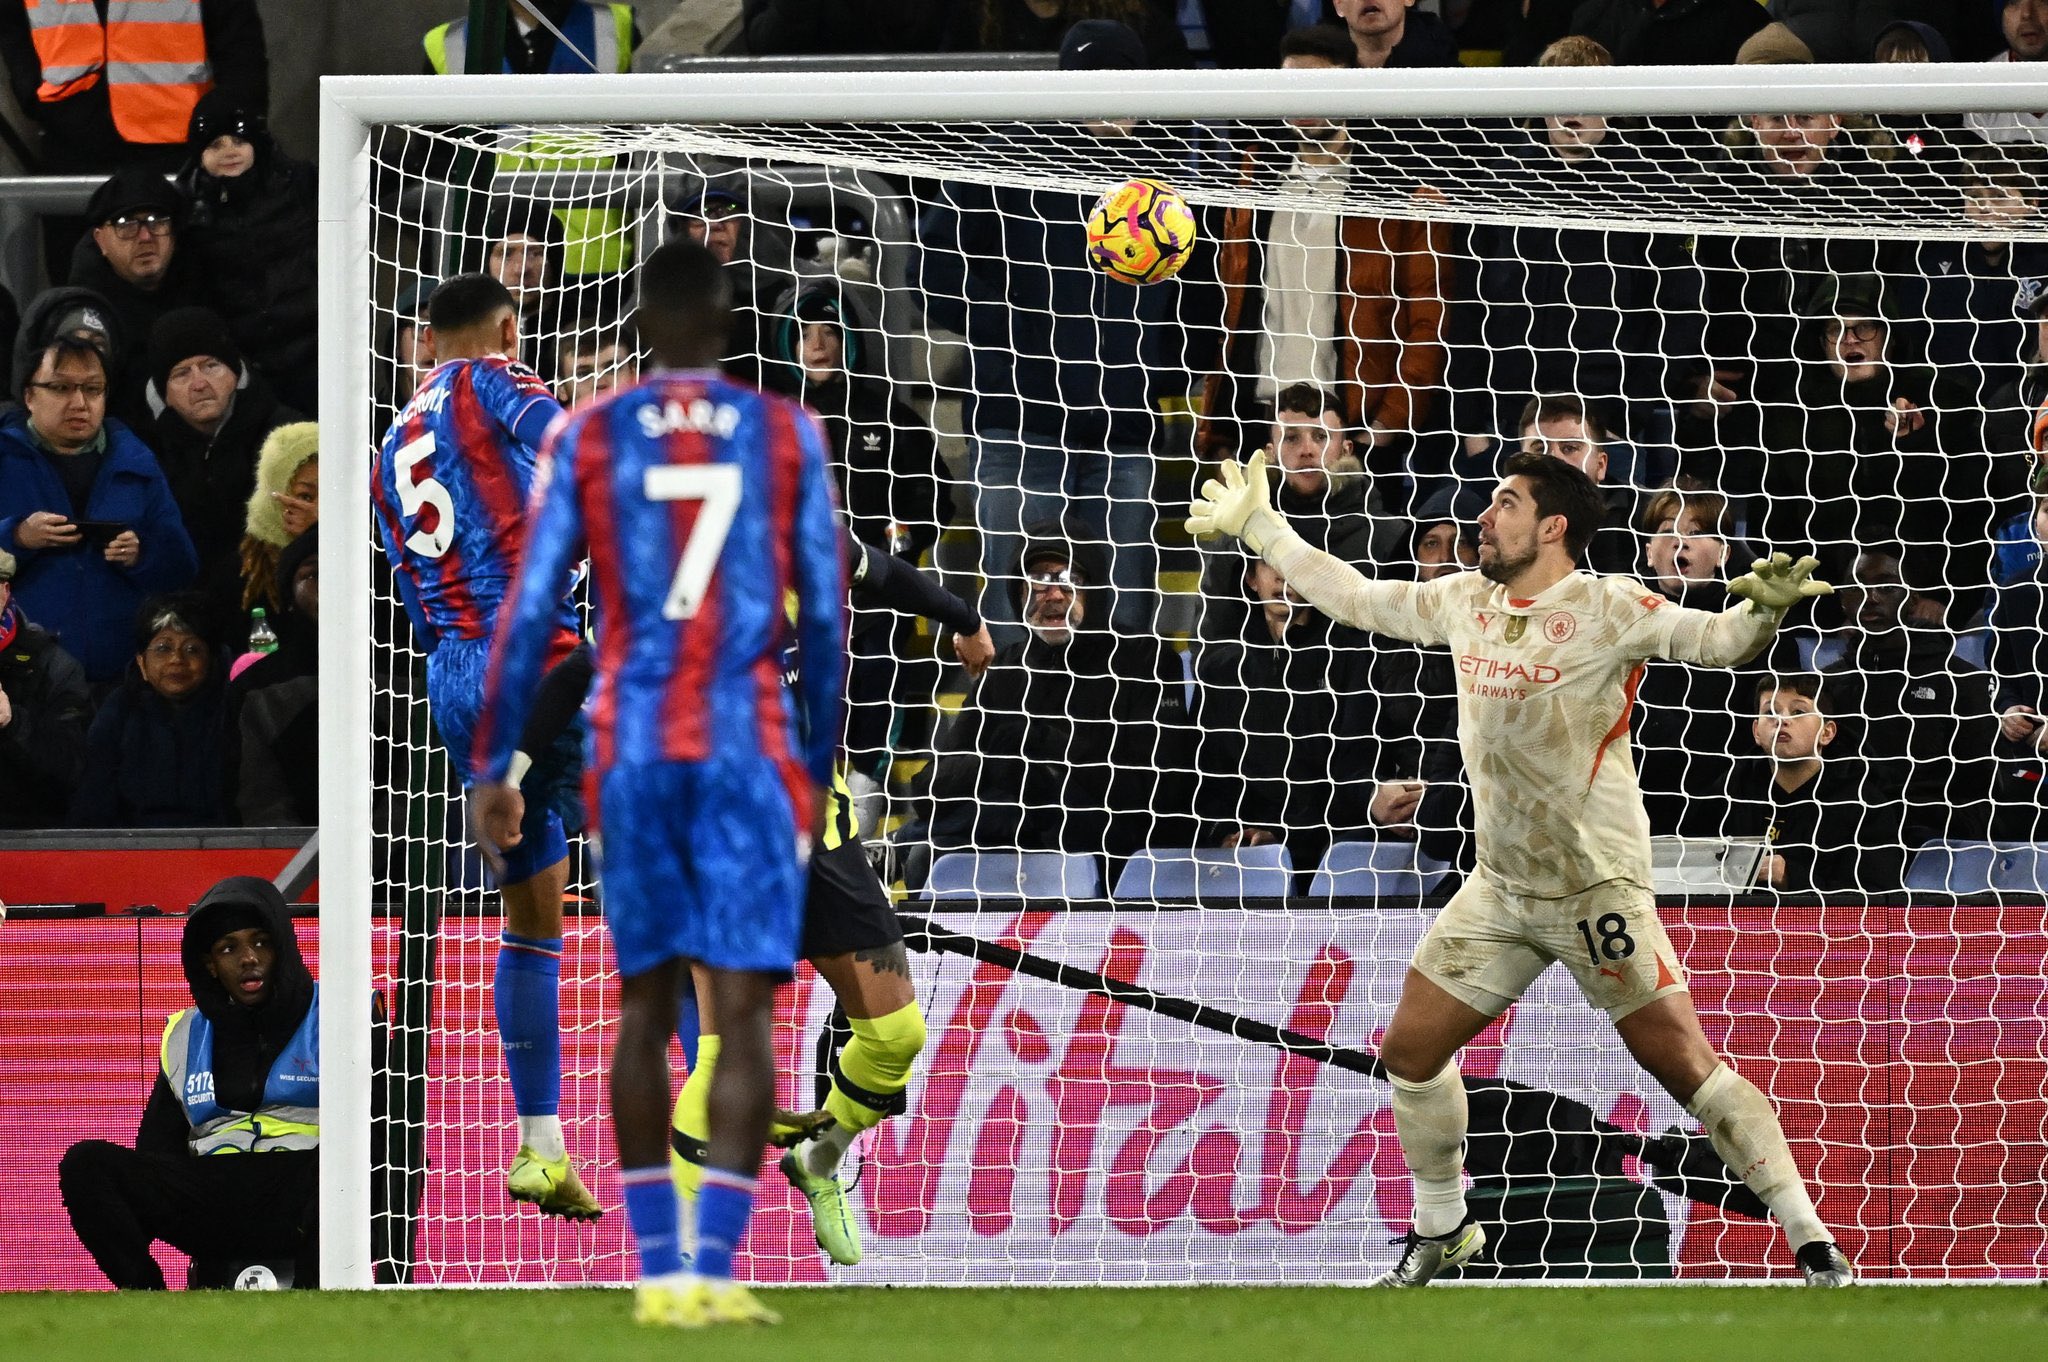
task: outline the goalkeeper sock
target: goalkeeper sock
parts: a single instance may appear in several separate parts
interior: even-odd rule
[[[745,1233],[752,1211],[756,1185],[754,1177],[720,1168],[705,1168],[697,1201],[696,1242],[694,1270],[699,1277],[711,1279],[731,1279],[732,1259]]]
[[[526,937],[503,931],[494,973],[493,992],[495,1015],[516,1110],[521,1118],[521,1142],[543,1159],[560,1158],[564,1151],[558,1114],[560,1082],[559,981],[563,939]]]
[[[895,1012],[875,1019],[849,1018],[852,1037],[835,1059],[832,1088],[826,1099],[825,1109],[834,1119],[834,1127],[813,1141],[805,1152],[806,1165],[815,1177],[834,1172],[855,1136],[905,1108],[904,1093],[914,1065],[926,1042],[926,1025],[920,1006],[914,1001]]]
[[[1686,1108],[1699,1121],[1720,1157],[1768,1207],[1781,1224],[1790,1246],[1796,1249],[1808,1243],[1831,1238],[1819,1218],[1771,1103],[1760,1090],[1724,1063],[1718,1065],[1699,1086]]]
[[[1452,1233],[1467,1216],[1462,1176],[1462,1148],[1468,1124],[1468,1099],[1457,1064],[1453,1060],[1425,1082],[1413,1083],[1392,1075],[1394,1117],[1399,1143],[1415,1187],[1414,1229],[1417,1234],[1431,1238]]]
[[[712,1080],[720,1048],[720,1038],[715,1034],[704,1034],[698,1040],[696,1061],[678,1095],[673,1113],[671,1167],[678,1189],[686,1196],[696,1196],[701,1181],[709,1133],[708,1106]]]
[[[622,1169],[620,1182],[639,1261],[641,1281],[670,1277],[685,1270],[681,1252],[680,1203],[668,1170],[658,1167]]]

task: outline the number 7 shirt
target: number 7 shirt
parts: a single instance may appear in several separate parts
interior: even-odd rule
[[[371,488],[380,537],[420,644],[431,654],[444,639],[488,640],[499,608],[516,572],[538,448],[562,410],[538,375],[518,361],[495,355],[445,362],[430,373],[388,431],[374,467]],[[565,594],[558,603],[558,624],[573,636],[577,622],[572,598]]]
[[[595,607],[597,683],[589,702],[592,735],[587,790],[616,766],[767,758],[793,781],[798,763],[821,785],[829,778],[839,739],[844,667],[844,571],[826,439],[815,416],[794,401],[748,388],[709,371],[667,371],[578,410],[552,430],[541,459],[518,576],[495,636],[471,774],[480,781],[502,780],[545,664],[545,624],[574,563],[587,552]],[[803,663],[793,692],[783,686],[782,654],[793,636]]]

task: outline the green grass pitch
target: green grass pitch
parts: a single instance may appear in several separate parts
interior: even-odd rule
[[[2033,1287],[1874,1287],[1828,1292],[1782,1288],[1439,1289],[1398,1293],[1329,1288],[1011,1289],[806,1289],[764,1293],[788,1321],[780,1328],[683,1333],[634,1327],[623,1290],[412,1291],[369,1294],[263,1293],[0,1295],[0,1355],[38,1362],[214,1362],[241,1355],[304,1362],[598,1362],[603,1359],[772,1359],[776,1362],[947,1362],[1119,1358],[1164,1362],[1263,1362],[1267,1359],[1396,1359],[1419,1362],[1732,1362],[1923,1359],[2028,1359],[2048,1356],[2048,1291]]]

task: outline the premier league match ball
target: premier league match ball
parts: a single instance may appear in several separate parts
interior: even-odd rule
[[[1192,251],[1196,236],[1195,219],[1188,204],[1177,191],[1159,181],[1133,178],[1101,197],[1086,221],[1090,260],[1109,277],[1131,284],[1150,284],[1169,278],[1182,268]]]

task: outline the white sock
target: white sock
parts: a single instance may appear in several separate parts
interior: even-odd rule
[[[814,1177],[835,1174],[845,1154],[858,1133],[835,1124],[831,1129],[810,1141],[802,1154],[807,1168]]]
[[[1450,1234],[1467,1216],[1462,1177],[1462,1149],[1468,1122],[1468,1101],[1455,1060],[1423,1083],[1413,1083],[1390,1075],[1394,1091],[1392,1103],[1400,1146],[1415,1187],[1415,1232],[1428,1238]]]
[[[679,1291],[687,1288],[694,1281],[694,1276],[688,1269],[682,1271],[642,1278],[638,1285],[644,1288],[662,1288]]]
[[[1717,1153],[1766,1204],[1782,1226],[1789,1245],[1796,1250],[1807,1243],[1831,1238],[1818,1216],[1770,1101],[1755,1086],[1722,1063],[1701,1084],[1686,1107],[1701,1123]]]
[[[518,1120],[520,1144],[541,1160],[550,1161],[562,1158],[566,1152],[563,1130],[559,1115],[520,1116]]]

